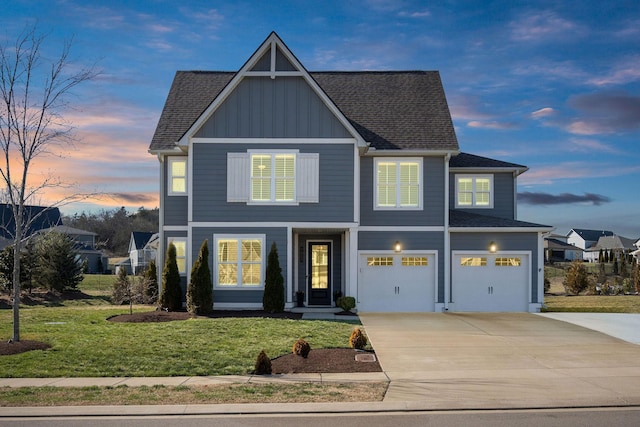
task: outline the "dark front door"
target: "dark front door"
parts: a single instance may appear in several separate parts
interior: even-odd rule
[[[308,242],[308,249],[307,287],[309,297],[308,301],[309,305],[331,305],[331,242]]]

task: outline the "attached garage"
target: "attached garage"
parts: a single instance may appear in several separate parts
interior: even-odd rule
[[[363,312],[433,312],[435,307],[436,293],[437,262],[435,253],[388,253],[361,253],[359,257],[358,284],[358,299],[357,310]]]
[[[531,282],[531,252],[490,253],[486,252],[464,252],[454,251],[452,258],[452,301],[449,308],[453,311],[462,312],[476,311],[487,312],[525,312],[529,309]]]

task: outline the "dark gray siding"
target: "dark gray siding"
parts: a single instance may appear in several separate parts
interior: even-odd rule
[[[187,231],[165,231],[164,234],[164,241],[160,242],[159,249],[162,251],[160,255],[159,260],[161,264],[159,268],[161,272],[164,265],[167,249],[167,242],[169,238],[174,237],[187,237]],[[185,302],[186,300],[186,294],[187,280],[186,274],[181,276],[182,301]],[[192,262],[189,258],[187,250],[186,268],[188,272],[191,268]],[[158,277],[160,287],[162,278]],[[195,253],[197,257],[197,248]]]
[[[311,88],[302,77],[280,77],[273,79],[266,77],[245,77],[236,88],[195,135],[195,137],[210,138],[335,138],[352,137],[349,133]]]
[[[343,256],[341,235],[325,235],[313,234],[311,235],[300,235],[298,239],[298,244],[303,248],[301,252],[303,255],[302,259],[298,259],[298,278],[297,276],[298,287],[293,291],[302,290],[306,294],[308,293],[306,280],[308,261],[308,241],[332,241],[332,263],[331,267],[332,277],[332,287],[331,292],[332,296],[335,291],[341,291],[343,273],[342,268]]]
[[[212,281],[214,285],[214,307],[217,302],[234,303],[262,303],[263,290],[249,290],[215,289],[216,267],[214,263],[214,234],[231,234],[235,235],[248,234],[265,234],[265,257],[264,264],[266,268],[266,259],[269,253],[272,243],[275,242],[277,246],[280,266],[286,283],[287,265],[287,228],[251,228],[233,227],[225,228],[199,227],[192,229],[192,240],[191,242],[194,260],[197,255],[202,242],[207,238],[209,247],[209,263],[212,275]]]
[[[470,209],[457,209],[459,210],[479,214],[511,219],[515,219],[514,204],[514,187],[515,181],[512,173],[493,173],[494,193],[494,205],[492,209],[484,209],[480,208]],[[450,208],[455,209],[456,198],[455,189],[455,175],[464,175],[461,173],[456,173],[452,172],[450,176],[449,192]],[[477,174],[468,174],[471,175],[479,175]]]
[[[353,146],[349,144],[312,144],[295,146],[288,144],[280,145],[252,144],[248,145],[232,144],[204,144],[193,144],[194,183],[193,188],[193,221],[198,222],[207,221],[211,222],[276,221],[352,222],[354,218],[353,207],[353,159],[354,153]],[[227,152],[245,152],[249,149],[266,149],[298,149],[304,153],[319,153],[320,184],[319,203],[302,203],[297,206],[248,205],[244,203],[227,203]]]
[[[444,233],[440,232],[430,232],[408,231],[404,232],[386,231],[382,232],[368,231],[362,231],[358,233],[358,250],[392,250],[396,241],[401,243],[403,251],[435,250],[438,254],[438,281],[437,285],[438,303],[444,303]]]
[[[538,233],[451,233],[451,250],[470,250],[487,251],[491,241],[495,242],[500,252],[507,251],[531,251],[532,288],[531,302],[536,303],[543,302],[537,300],[538,274],[537,268],[538,262]]]
[[[168,172],[168,162],[166,157],[161,164],[161,175],[162,189],[161,193],[164,218],[164,225],[177,226],[186,226],[188,217],[188,196],[168,196],[168,184],[167,180]]]
[[[423,210],[374,210],[374,157],[362,157],[360,174],[361,182],[361,224],[365,226],[375,225],[444,226],[444,206],[445,202],[444,181],[444,159],[439,157],[423,157]]]

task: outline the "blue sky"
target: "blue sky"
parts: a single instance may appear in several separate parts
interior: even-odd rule
[[[73,37],[71,56],[74,68],[95,65],[102,72],[96,79],[74,90],[73,107],[65,116],[74,124],[79,142],[62,157],[42,158],[37,167],[56,173],[75,186],[75,191],[99,191],[109,195],[96,200],[63,208],[68,213],[123,206],[132,209],[158,206],[158,161],[146,151],[176,70],[214,70],[237,71],[271,31],[276,31],[308,70],[440,70],[462,151],[526,165],[531,169],[519,178],[519,219],[555,226],[563,235],[571,228],[607,229],[628,238],[640,238],[640,43],[640,3],[636,1],[379,1],[164,1],[14,0],[4,5],[0,40],[14,40],[26,26],[37,22],[39,30],[48,34],[44,52],[55,58],[63,40]],[[49,193],[44,198],[55,199],[60,194]]]

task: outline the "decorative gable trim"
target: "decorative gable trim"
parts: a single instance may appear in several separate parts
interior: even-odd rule
[[[273,31],[208,107],[191,126],[178,142],[178,146],[188,147],[190,139],[206,122],[246,76],[268,76],[272,79],[279,77],[301,76],[327,107],[355,140],[359,148],[364,149],[368,147],[362,136],[358,133],[352,125],[315,81],[275,32]],[[269,53],[269,70],[264,69],[265,57]],[[278,60],[282,64],[283,58],[287,61],[288,65],[280,67]]]

